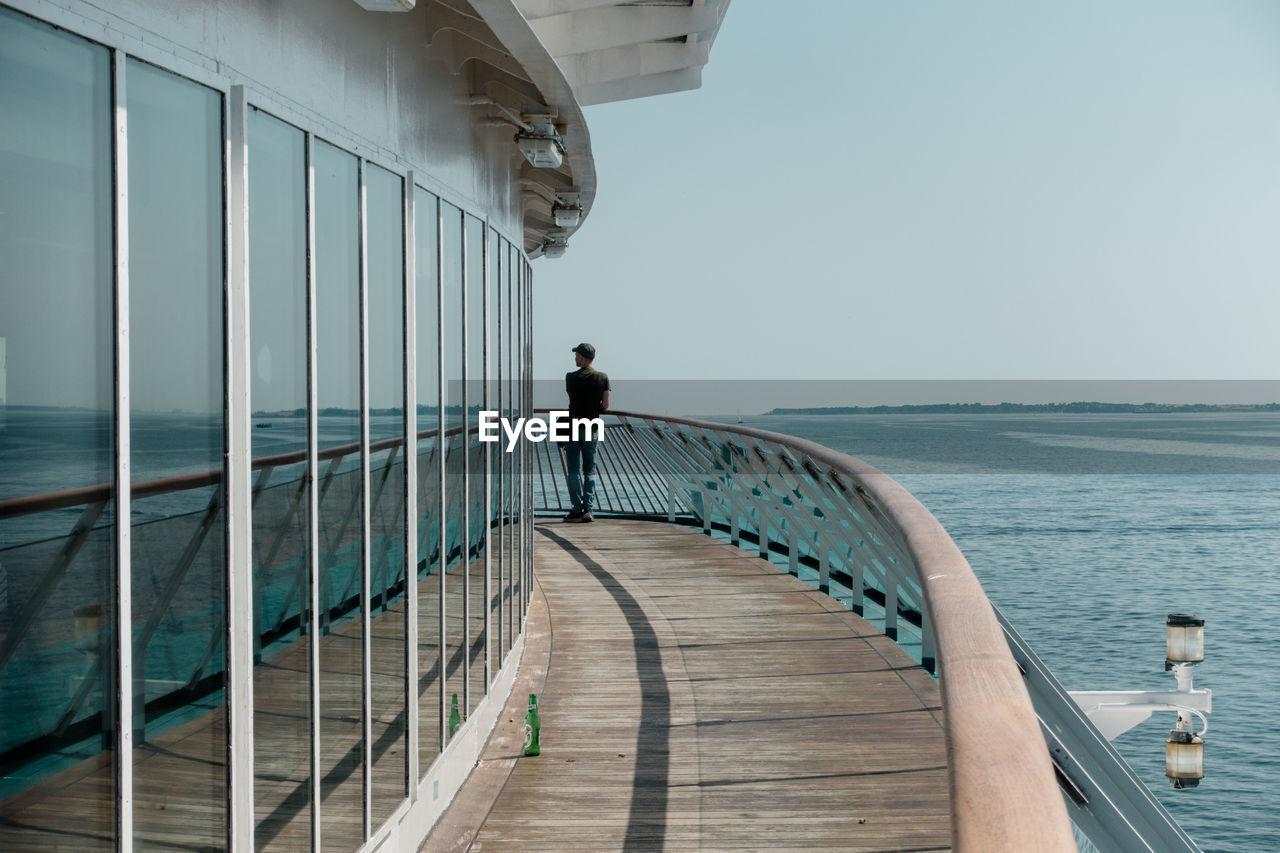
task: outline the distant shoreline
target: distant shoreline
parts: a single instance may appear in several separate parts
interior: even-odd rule
[[[885,405],[864,407],[856,406],[791,408],[774,408],[765,415],[850,415],[873,414],[1054,414],[1071,413],[1094,414],[1142,414],[1227,412],[1231,413],[1280,412],[1280,403],[1256,404],[1180,404],[1134,403],[1071,402],[1042,404],[1001,403],[997,404],[965,403],[925,404],[889,406]]]

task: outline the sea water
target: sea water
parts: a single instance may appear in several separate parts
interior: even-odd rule
[[[1146,415],[824,415],[748,417],[744,425],[799,436],[859,457],[894,477],[934,513],[963,551],[992,601],[1000,607],[1067,689],[1174,689],[1174,679],[1164,671],[1166,613],[1193,613],[1205,618],[1205,661],[1194,669],[1195,687],[1212,689],[1214,707],[1205,741],[1205,778],[1197,789],[1174,790],[1164,776],[1164,742],[1174,721],[1173,713],[1159,713],[1113,742],[1142,779],[1204,851],[1280,851],[1280,742],[1271,715],[1280,699],[1280,676],[1273,659],[1280,650],[1280,414],[1166,414]]]

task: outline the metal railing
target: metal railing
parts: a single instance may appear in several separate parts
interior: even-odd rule
[[[985,595],[970,566],[937,520],[893,479],[865,463],[807,440],[735,425],[612,411],[597,453],[596,513],[690,524],[772,561],[839,601],[895,641],[941,681],[955,850],[1075,850],[1072,825],[1101,851],[1195,851],[1195,845],[1085,717]],[[532,444],[535,510],[547,513],[568,509],[566,470],[561,443]]]

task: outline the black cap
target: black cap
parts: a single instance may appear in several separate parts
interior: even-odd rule
[[[581,354],[585,358],[589,360],[594,360],[596,353],[595,347],[593,345],[584,342],[577,345],[570,351]]]

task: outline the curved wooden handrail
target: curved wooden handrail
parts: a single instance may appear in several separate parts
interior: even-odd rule
[[[612,410],[606,414],[650,422],[662,422],[750,437],[785,447],[851,481],[895,526],[915,566],[934,636],[939,666],[949,773],[953,849],[973,853],[1004,851],[1077,851],[1070,820],[1032,703],[994,612],[970,565],[937,519],[899,483],[867,463],[808,440],[740,425]]]

